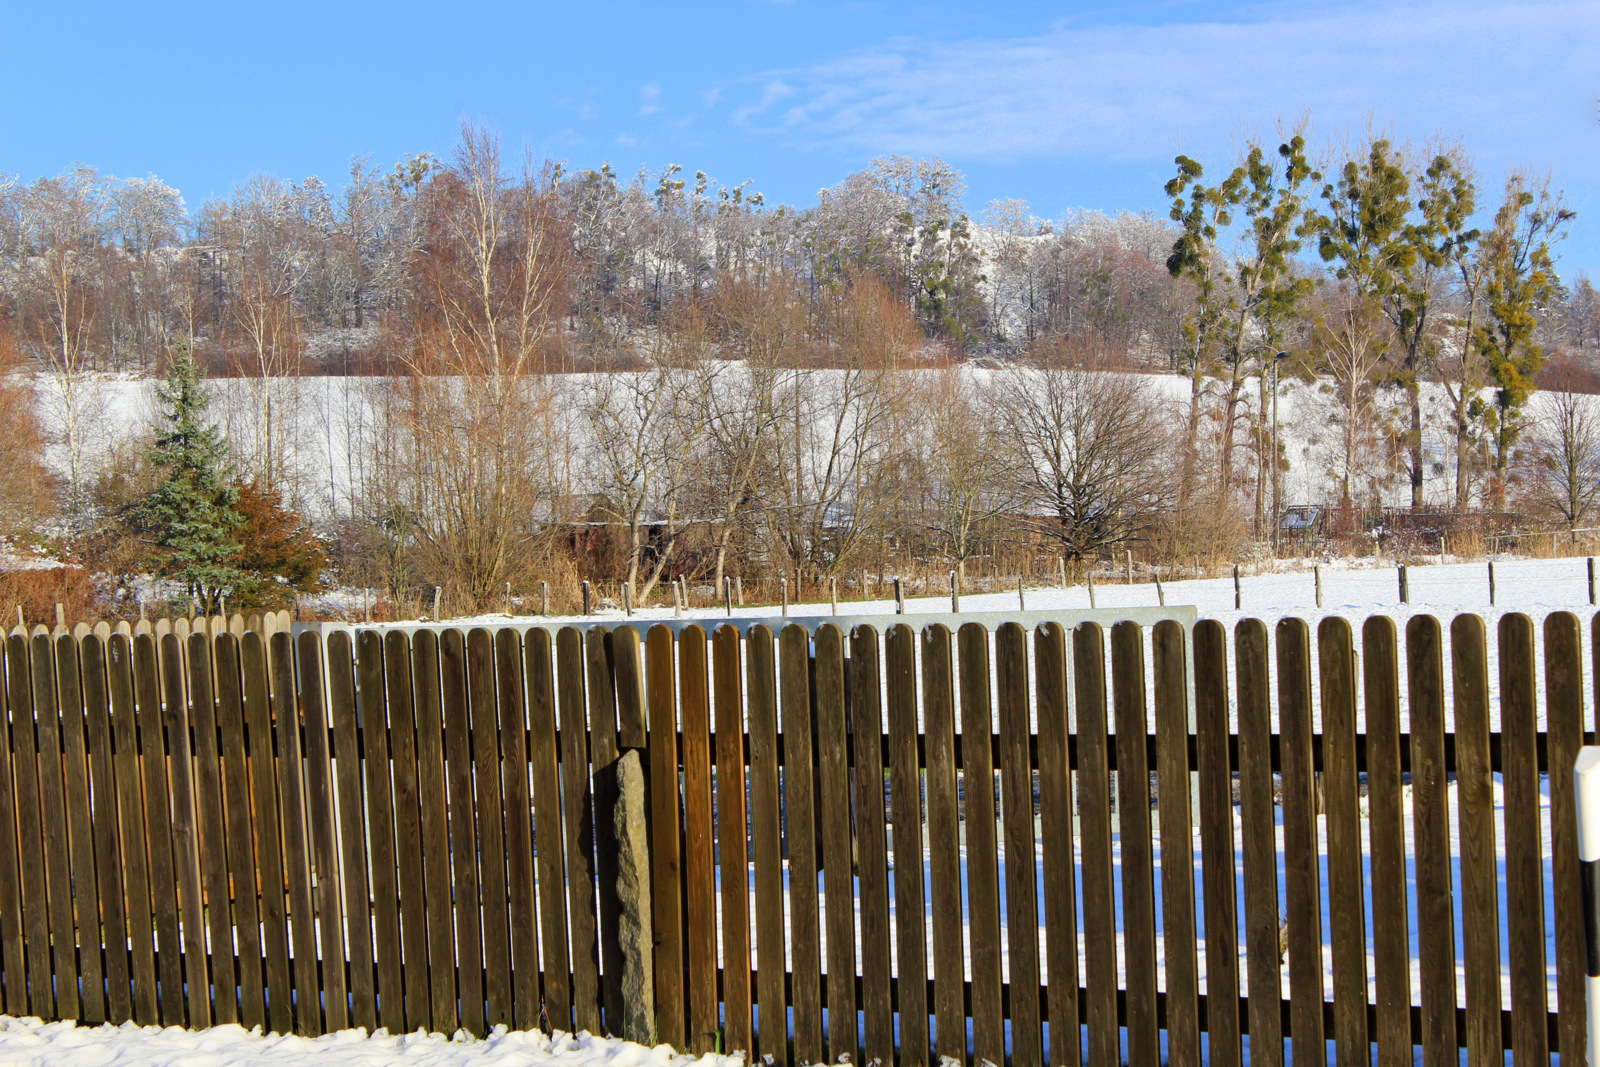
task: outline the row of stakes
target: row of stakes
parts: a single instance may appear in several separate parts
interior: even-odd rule
[[[742,581],[736,576],[723,576],[723,592],[726,612],[731,617],[736,603],[743,606]],[[688,604],[687,577],[670,579],[674,603],[674,615],[680,618]],[[1410,604],[1410,595],[1407,565],[1397,565],[1398,594],[1400,604]],[[951,570],[948,575],[952,613],[961,611],[960,590],[957,571]],[[1588,603],[1596,605],[1595,562],[1593,557],[1586,557]],[[892,581],[896,615],[905,613],[904,585],[901,578],[895,576]],[[1232,567],[1235,610],[1242,610],[1243,591],[1240,568],[1237,564]],[[1492,607],[1496,602],[1495,563],[1487,561],[1488,601]],[[591,581],[585,580],[581,584],[584,616],[592,615],[593,609]],[[1313,568],[1316,607],[1323,607],[1323,589],[1321,567]],[[789,608],[788,577],[782,575],[779,580],[782,614],[787,617]],[[838,615],[837,577],[831,577],[829,581],[831,614]],[[549,615],[549,582],[540,581],[541,614]],[[625,614],[631,618],[633,612],[631,583],[622,583]],[[1164,587],[1159,575],[1152,575],[1159,606],[1165,606]],[[1025,610],[1026,584],[1019,575],[1017,587],[1019,610]],[[1096,607],[1095,583],[1092,572],[1086,578],[1091,610]],[[435,587],[435,618],[442,618],[442,589]],[[511,613],[512,600],[510,583],[506,583],[506,612]],[[1062,588],[1066,586],[1065,562],[1059,561]],[[1127,570],[1130,582],[1132,569],[1130,553]],[[866,576],[863,574],[862,589],[866,590]]]

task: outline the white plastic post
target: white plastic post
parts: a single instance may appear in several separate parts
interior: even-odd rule
[[[1589,1064],[1600,1064],[1600,746],[1585,746],[1580,751],[1574,767],[1578,823],[1578,848],[1585,937],[1588,1060]]]

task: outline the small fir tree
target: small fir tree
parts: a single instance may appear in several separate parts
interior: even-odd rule
[[[209,609],[223,596],[229,595],[247,576],[234,563],[241,546],[233,534],[244,520],[235,507],[240,491],[232,484],[228,444],[216,427],[203,419],[210,401],[201,370],[187,351],[180,350],[168,363],[166,385],[156,387],[163,425],[147,455],[148,462],[167,477],[146,499],[141,509],[141,521],[153,537],[156,573],[182,583],[188,595],[201,609]]]

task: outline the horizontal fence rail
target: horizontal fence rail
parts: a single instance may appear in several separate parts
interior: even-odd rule
[[[4,643],[5,759],[0,759],[0,1003],[10,1015],[200,1027],[227,1022],[311,1035],[354,1026],[483,1034],[495,1026],[605,1032],[697,1051],[738,1050],[771,1062],[1201,1063],[1284,1063],[1284,1059],[1433,1064],[1584,1057],[1583,954],[1571,765],[1592,728],[1584,660],[1600,661],[1600,629],[1561,611],[1542,620],[1433,617],[1259,621],[1057,622],[774,624],[261,632],[224,625],[180,633],[13,632]]]

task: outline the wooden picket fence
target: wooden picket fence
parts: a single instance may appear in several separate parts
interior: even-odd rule
[[[1282,1065],[1287,1040],[1297,1062],[1423,1063],[1547,1062],[1582,1063],[1585,1022],[1572,763],[1588,729],[1581,620],[1561,612],[1544,619],[1541,672],[1532,619],[1511,613],[1498,622],[1499,677],[1489,678],[1489,638],[1481,618],[1393,620],[1373,617],[1355,634],[1346,620],[1220,623],[966,625],[768,625],[386,630],[164,634],[12,634],[4,645],[6,759],[0,759],[0,1000],[10,1015],[204,1026],[228,1022],[312,1034],[353,1026],[483,1033],[491,1026],[619,1032],[625,1011],[613,809],[619,754],[638,749],[649,772],[655,1037],[681,1048],[743,1050],[772,1062],[1135,1064],[1186,1063]],[[1551,832],[1540,823],[1541,780],[1548,774]],[[1504,840],[1497,845],[1496,783],[1504,796]]]

